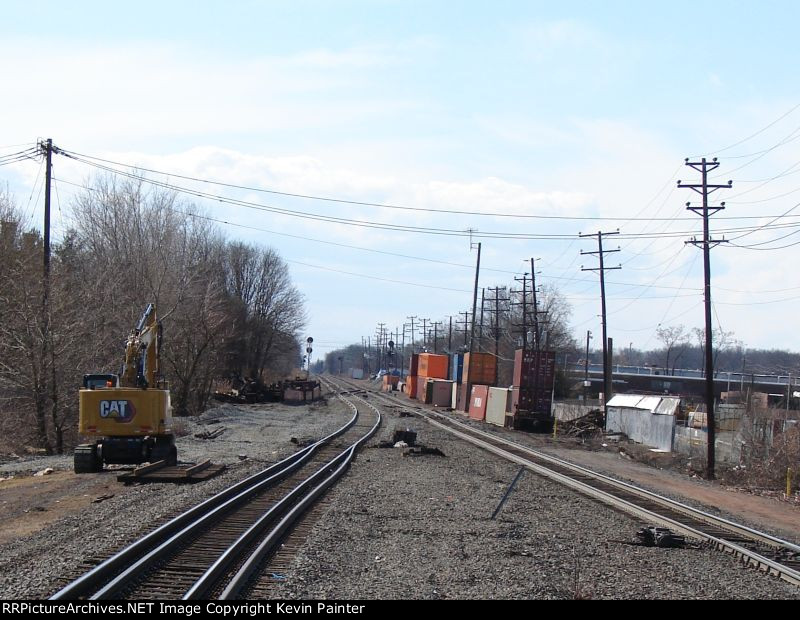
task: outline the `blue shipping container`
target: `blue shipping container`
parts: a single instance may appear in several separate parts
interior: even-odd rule
[[[451,357],[451,380],[455,382],[460,384],[462,381],[464,358],[463,352],[458,354],[453,354]]]

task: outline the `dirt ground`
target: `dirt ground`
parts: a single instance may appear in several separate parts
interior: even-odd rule
[[[35,476],[28,474],[16,474],[11,478],[6,474],[0,484],[0,509],[3,514],[3,527],[0,531],[0,545],[36,532],[67,515],[79,513],[94,502],[100,502],[116,495],[121,495],[130,491],[134,487],[127,487],[116,482],[116,472],[108,471],[91,476],[77,475],[72,472],[58,470],[43,476]]]

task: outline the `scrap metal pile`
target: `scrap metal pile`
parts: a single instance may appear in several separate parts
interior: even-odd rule
[[[321,387],[319,381],[297,378],[266,384],[259,379],[235,377],[230,380],[230,388],[226,390],[217,390],[214,394],[215,399],[222,402],[246,404],[269,402],[298,401],[307,402],[321,397]]]

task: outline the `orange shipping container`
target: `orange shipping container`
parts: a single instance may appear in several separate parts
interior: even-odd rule
[[[428,353],[419,354],[418,369],[418,375],[430,378],[444,379],[448,379],[448,356]]]
[[[411,399],[416,399],[416,395],[418,378],[415,376],[408,376],[406,379],[406,392],[407,396]]]
[[[494,355],[487,353],[482,353],[472,352],[464,355],[463,380],[466,383],[476,383],[484,385],[493,385],[495,381],[497,360]]]
[[[391,386],[396,386],[399,381],[399,376],[395,375],[387,375],[389,374],[383,376],[383,383],[384,387]]]

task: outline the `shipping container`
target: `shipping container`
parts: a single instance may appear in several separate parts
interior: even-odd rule
[[[555,374],[555,353],[551,351],[542,351],[538,353],[534,350],[526,350],[523,360],[523,349],[516,349],[515,354],[513,381],[513,386],[517,387],[524,386],[541,385],[543,389],[552,390]]]
[[[469,385],[465,383],[461,383],[459,387],[457,393],[457,403],[456,410],[460,413],[467,414],[469,405]]]
[[[452,392],[451,397],[451,405],[450,405],[452,409],[457,410],[459,401],[458,398],[458,393],[460,389],[461,385],[455,382],[452,382],[451,385]]]
[[[447,379],[448,365],[448,357],[445,355],[426,353],[419,354],[418,369],[418,375],[430,378],[441,379]]]
[[[410,358],[409,369],[409,376],[415,376],[419,375],[418,370],[419,354],[412,354]]]
[[[443,407],[447,408],[451,407],[453,381],[444,380],[433,380],[428,383],[432,386],[431,404],[438,407]]]
[[[364,373],[363,369],[352,368],[351,371],[351,378],[356,379],[363,379],[364,377]]]
[[[397,384],[399,381],[399,376],[393,375],[384,375],[382,381],[384,388],[388,388],[387,392],[396,389]]]
[[[488,393],[488,398],[485,417],[486,422],[502,427],[505,426],[506,408],[508,398],[510,391],[508,388],[504,388],[490,387]]]
[[[460,384],[462,382],[462,378],[464,362],[464,355],[465,354],[461,353],[451,355],[451,368],[450,379],[455,382]]]
[[[484,420],[486,415],[486,408],[487,404],[489,387],[485,385],[473,385],[471,391],[469,410],[469,418],[476,420]]]
[[[414,376],[408,376],[406,379],[406,395],[411,399],[416,399],[417,397],[416,393],[417,389],[418,377]]]
[[[416,395],[416,399],[422,403],[426,402],[428,378],[426,377],[418,377],[417,380]]]
[[[494,385],[496,378],[496,372],[497,360],[494,354],[473,352],[464,355],[462,378],[464,382],[486,385]]]

